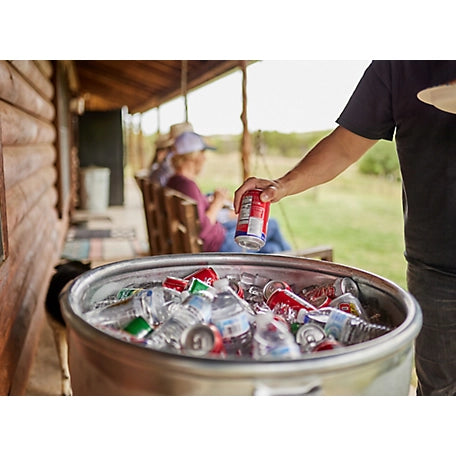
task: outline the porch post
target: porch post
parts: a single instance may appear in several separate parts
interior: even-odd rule
[[[241,119],[243,126],[243,130],[241,142],[241,156],[243,175],[243,181],[250,176],[250,157],[252,148],[252,144],[250,134],[248,129],[247,110],[247,62],[245,61],[241,61],[242,80],[242,108]]]

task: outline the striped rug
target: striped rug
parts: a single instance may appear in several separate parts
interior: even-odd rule
[[[84,260],[101,261],[105,261],[128,258],[134,258],[143,255],[148,246],[144,246],[137,240],[134,228],[128,229],[97,230],[77,229],[71,228],[68,233],[66,241],[61,257],[65,259]]]

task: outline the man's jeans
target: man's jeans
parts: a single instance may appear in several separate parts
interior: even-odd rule
[[[416,298],[423,312],[423,327],[416,340],[415,351],[415,364],[418,380],[417,395],[456,395],[456,275],[449,274],[432,269],[408,264],[407,279],[409,292]]]

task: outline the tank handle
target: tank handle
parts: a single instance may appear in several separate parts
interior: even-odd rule
[[[253,396],[317,396],[322,395],[322,388],[319,380],[314,380],[302,385],[295,385],[291,386],[283,385],[279,385],[273,386],[258,382],[253,391]]]

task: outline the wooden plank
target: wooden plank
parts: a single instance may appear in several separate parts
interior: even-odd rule
[[[153,190],[151,181],[147,179],[141,179],[141,189],[143,193],[143,201],[145,213],[146,223],[148,234],[150,255],[155,255],[160,254],[160,246],[158,241],[159,235],[159,231],[157,226],[155,213],[158,209],[155,203]]]
[[[50,121],[52,121],[55,115],[55,109],[53,104],[33,88],[12,65],[5,61],[0,61],[0,98],[20,108],[29,113]]]
[[[40,69],[33,60],[11,60],[10,63],[23,75],[25,79],[29,81],[32,86],[41,93],[46,99],[51,100],[54,95],[54,87],[53,85],[46,75],[42,73]]]
[[[28,286],[29,281],[28,274],[34,274],[52,266],[47,261],[47,251],[55,255],[59,253],[58,246],[59,241],[56,229],[57,223],[56,214],[50,211],[49,200],[42,198],[30,212],[30,214],[10,236],[10,254],[3,266],[7,275],[1,274],[0,293],[2,297],[2,305],[0,309],[0,347],[4,346],[2,341],[9,336],[12,322],[18,310],[18,306],[22,305],[21,298]],[[31,237],[30,233],[36,233]],[[40,229],[36,230],[37,225]]]
[[[3,148],[4,171],[5,177],[5,189],[8,190],[19,182],[27,178],[42,168],[52,167],[56,159],[56,151],[53,145],[49,144],[34,144],[30,145],[23,145],[7,146]]]
[[[171,253],[175,254],[179,253],[183,253],[184,249],[181,233],[185,227],[182,226],[179,218],[179,214],[178,207],[176,203],[175,194],[176,194],[174,190],[166,188],[164,192],[164,198],[166,210],[167,217],[167,221],[170,237],[171,249]]]
[[[154,211],[153,203],[151,203],[150,188],[150,180],[144,177],[134,176],[136,177],[136,181],[141,191],[143,199],[144,216],[145,216],[147,230],[149,243],[149,255],[155,255],[158,249],[157,246],[155,232],[154,220],[152,214],[153,209]]]
[[[181,60],[151,60],[97,61],[77,60],[75,64],[79,79],[81,89],[91,96],[87,99],[87,105],[90,109],[95,106],[100,110],[113,109],[128,103],[130,113],[142,112],[161,105],[165,102],[181,94]],[[236,70],[240,61],[204,60],[188,60],[188,67],[187,90],[191,90],[216,78]]]
[[[164,192],[168,224],[172,245],[172,253],[196,253],[201,251],[201,245],[195,233],[199,233],[199,226],[196,226],[199,221],[196,209],[197,205],[196,201],[177,191],[169,188],[165,188]]]
[[[6,394],[15,396],[18,395],[25,395],[26,393],[32,367],[38,351],[41,333],[43,329],[43,325],[47,324],[44,307],[40,305],[36,306],[36,310],[31,319],[29,325],[29,330],[23,342],[22,348],[14,374],[10,381],[10,385]]]
[[[1,140],[4,146],[18,144],[43,143],[53,143],[56,138],[56,133],[55,128],[52,124],[45,122],[22,111],[0,100],[0,121],[2,125],[2,133]]]
[[[1,126],[0,143],[3,147],[5,190],[1,193],[5,200],[6,218],[11,217],[8,229],[9,253],[0,270],[0,394],[19,393],[24,386],[39,332],[38,322],[43,314],[43,306],[45,294],[53,267],[60,255],[64,237],[64,230],[68,225],[68,213],[59,221],[56,208],[57,194],[55,185],[58,176],[54,165],[56,158],[56,128],[54,124],[55,110],[53,102],[54,88],[50,80],[52,68],[51,62],[15,61],[0,61],[0,120]]]
[[[7,228],[9,233],[12,233],[16,227],[27,215],[31,209],[44,194],[49,195],[49,189],[55,191],[54,184],[56,180],[56,170],[50,167],[41,169],[28,179],[20,182],[16,185],[12,187],[6,192],[7,210]],[[32,232],[36,230],[35,226]]]
[[[48,79],[52,78],[53,72],[53,67],[52,63],[48,60],[34,60],[35,65],[36,65],[43,75]]]
[[[216,60],[188,60],[187,90],[189,91],[201,87],[205,84],[215,81],[216,78],[228,75],[229,73],[237,70],[241,61],[231,60],[224,61]],[[131,107],[131,112],[143,112],[147,110],[158,106],[181,94],[181,84],[175,84],[171,87],[167,84],[168,88],[156,92],[156,97],[137,103]],[[181,61],[152,61],[157,68],[159,64],[173,65],[169,71],[169,80],[180,80],[181,65]],[[153,77],[155,83],[155,71]],[[177,68],[177,78],[176,75],[176,66]],[[174,66],[174,73],[172,71]]]
[[[160,254],[170,253],[171,249],[170,232],[168,218],[166,211],[164,189],[159,185],[155,183],[152,183],[151,188],[152,193],[154,202],[156,207],[155,218],[155,223],[157,227],[158,232],[157,237],[157,242],[159,249]]]
[[[16,296],[17,306],[11,314],[14,317],[9,319],[10,326],[3,334],[3,350],[0,356],[0,379],[7,378],[11,381],[2,382],[0,387],[4,389],[8,389],[7,393],[11,393],[11,382],[21,356],[24,350],[27,337],[35,313],[39,302],[39,297],[43,296],[43,292],[47,289],[49,277],[52,271],[51,267],[44,267],[40,269],[33,268],[33,264],[40,262],[44,265],[52,265],[55,261],[56,251],[54,250],[52,241],[46,242],[46,234],[50,234],[51,226],[48,231],[43,233],[40,239],[41,250],[35,249],[33,255],[30,255],[29,266],[23,276],[24,283],[26,284]]]
[[[9,247],[7,225],[7,219],[5,191],[5,178],[4,169],[3,150],[3,146],[0,140],[0,265],[4,262],[8,256],[9,251]],[[1,136],[1,122],[0,124],[0,138]]]
[[[168,224],[163,189],[161,186],[153,182],[146,176],[136,176],[137,183],[142,193],[144,211],[149,242],[149,251],[150,255],[158,255],[171,253],[170,233]]]
[[[200,227],[196,202],[192,202],[185,200],[178,201],[180,215],[182,223],[185,227],[185,232],[183,233],[184,253],[196,253],[201,252],[202,242],[199,237]]]

